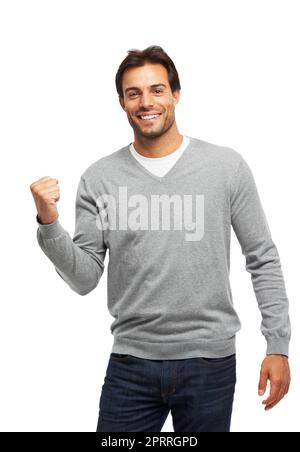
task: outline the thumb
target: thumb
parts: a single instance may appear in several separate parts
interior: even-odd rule
[[[260,379],[258,387],[258,393],[259,395],[263,395],[265,393],[268,379],[268,373],[266,371],[262,370],[261,369],[260,378]]]

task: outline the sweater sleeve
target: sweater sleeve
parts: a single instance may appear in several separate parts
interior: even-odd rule
[[[75,232],[72,239],[69,234],[62,226],[58,219],[50,224],[40,224],[36,215],[36,221],[38,222],[37,237],[38,243],[45,254],[52,262],[57,273],[70,287],[73,290],[80,295],[85,295],[92,291],[97,285],[104,271],[104,261],[106,253],[106,247],[103,238],[103,231],[97,227],[97,208],[96,203],[93,199],[88,190],[85,179],[81,176],[76,195],[75,218]]]
[[[261,202],[253,175],[249,166],[241,155],[241,160],[234,174],[231,185],[231,223],[241,247],[242,252],[246,259],[246,270],[250,273],[254,291],[262,317],[261,330],[267,341],[267,355],[274,354],[280,354],[288,356],[291,333],[291,328],[288,310],[289,302],[286,293],[284,278],[282,272],[280,258],[276,247],[272,239],[271,234]]]

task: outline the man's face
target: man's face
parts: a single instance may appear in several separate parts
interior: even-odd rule
[[[171,128],[175,121],[175,106],[179,100],[180,92],[179,90],[173,93],[169,84],[168,77],[168,73],[165,67],[160,64],[152,64],[148,63],[141,67],[130,68],[125,71],[122,82],[124,98],[119,100],[122,107],[127,114],[128,120],[137,135],[149,138],[155,138],[165,133]],[[152,119],[142,119],[141,116],[153,115],[151,114],[160,115]]]

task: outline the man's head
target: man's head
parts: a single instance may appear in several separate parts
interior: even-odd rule
[[[181,87],[177,71],[173,62],[160,46],[151,46],[142,51],[134,49],[128,51],[128,55],[120,65],[116,75],[115,81],[120,103],[127,115],[129,122],[133,129],[136,137],[150,138],[156,138],[162,135],[172,128],[177,129],[175,118],[175,107],[179,99]],[[149,115],[158,114],[157,118],[145,120],[140,117]]]

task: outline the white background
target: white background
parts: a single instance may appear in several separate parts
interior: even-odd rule
[[[81,174],[92,162],[130,143],[134,137],[125,113],[119,105],[114,79],[119,65],[131,48],[143,49],[150,45],[161,45],[176,64],[182,86],[181,99],[176,108],[176,120],[181,133],[235,149],[243,155],[253,171],[274,241],[279,251],[289,300],[292,335],[290,358],[292,381],[289,394],[272,410],[265,412],[257,393],[260,365],[265,356],[266,342],[260,331],[260,317],[249,273],[245,272],[245,259],[232,231],[231,282],[235,306],[242,323],[242,329],[237,336],[237,382],[232,422],[232,432],[300,431],[299,408],[299,253],[299,166],[300,136],[299,132],[300,78],[299,51],[300,35],[299,20],[300,13],[298,0],[155,1],[27,1],[2,0],[0,4],[0,20],[1,210],[1,226],[0,405],[0,431],[96,431],[98,404],[113,340],[109,330],[113,319],[108,313],[106,303],[107,266],[97,288],[85,297],[77,296],[56,273],[52,264],[39,248],[36,238],[35,206],[29,187],[32,182],[46,175],[58,178],[61,194],[59,203],[60,223],[73,235],[75,222],[75,191]],[[162,431],[174,431],[170,414]]]

